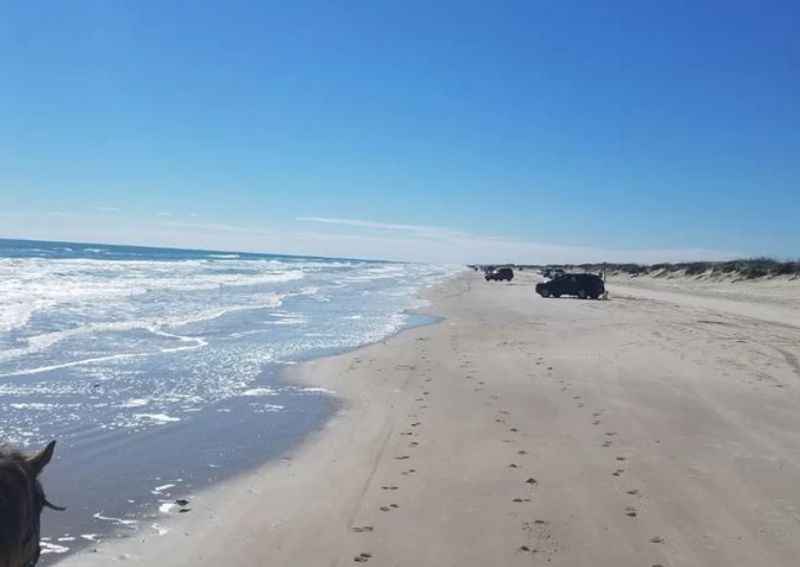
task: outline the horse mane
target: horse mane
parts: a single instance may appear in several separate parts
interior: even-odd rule
[[[31,493],[33,489],[33,484],[25,455],[11,448],[0,446],[0,516],[5,520],[0,523],[0,556],[19,546],[25,536],[25,527],[30,524],[34,512],[31,506]]]

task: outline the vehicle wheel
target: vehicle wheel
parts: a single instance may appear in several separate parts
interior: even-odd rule
[[[587,298],[587,294],[585,290],[581,289],[582,290],[578,290],[577,294],[580,299],[585,299]]]
[[[561,294],[557,292],[555,292],[551,294],[553,296],[551,297],[560,298]]]
[[[597,300],[599,298],[599,294],[595,293],[593,293],[590,297],[592,298],[590,299]]]

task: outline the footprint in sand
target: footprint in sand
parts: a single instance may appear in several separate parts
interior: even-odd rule
[[[530,485],[534,486],[538,484],[538,482],[535,478],[531,477],[525,481],[525,482]]]
[[[659,536],[655,536],[649,539],[650,543],[661,544],[659,543],[664,543],[664,538]]]
[[[398,486],[394,485],[388,485],[384,486],[381,486],[381,489],[386,490],[398,490],[399,488]]]
[[[353,532],[358,533],[373,532],[374,530],[373,526],[361,526],[357,527],[353,527],[352,530]]]
[[[624,469],[616,469],[612,475],[613,476],[617,477],[621,476],[624,471]]]
[[[362,553],[357,556],[354,557],[354,561],[357,562],[366,562],[373,556],[369,553]]]
[[[520,450],[516,453],[519,455],[526,455],[527,453],[528,452],[524,450]]]
[[[509,429],[510,432],[514,432],[514,433],[518,432],[518,429],[513,427]]]
[[[638,514],[636,508],[631,506],[626,506],[625,511],[626,516],[634,518],[635,516],[636,518]]]
[[[421,422],[415,422],[411,424],[411,427],[417,427],[422,424],[421,423]]]
[[[639,494],[639,490],[637,489],[627,490],[626,494],[630,495],[635,496]]]
[[[417,447],[419,444],[419,442],[412,442],[408,445],[411,447]]]
[[[612,442],[608,440],[601,445],[606,448],[607,448],[612,446]]]
[[[518,465],[513,463],[508,465],[508,468],[518,468]]]
[[[410,456],[406,455],[401,456],[395,457],[396,460],[406,460],[410,458]]]
[[[515,498],[511,501],[515,503],[531,502],[531,499],[529,498]]]
[[[591,423],[596,426],[600,424],[602,422],[599,420],[595,420]]]

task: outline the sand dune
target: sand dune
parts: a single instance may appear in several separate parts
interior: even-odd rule
[[[62,565],[107,565],[116,558],[143,565],[347,565],[355,563],[402,566],[562,565],[567,566],[667,566],[796,565],[800,552],[800,380],[800,327],[760,303],[612,284],[610,302],[538,298],[525,274],[511,284],[490,284],[469,273],[431,291],[432,312],[447,317],[441,324],[412,330],[381,344],[298,367],[293,377],[299,382],[336,390],[344,408],[326,428],[285,459],[193,498],[193,511],[168,524],[168,535],[118,541],[66,560]]]

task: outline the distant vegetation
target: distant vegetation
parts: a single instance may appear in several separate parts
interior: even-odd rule
[[[627,275],[634,277],[645,275],[656,278],[664,278],[681,276],[723,278],[738,280],[750,280],[783,276],[789,276],[793,279],[800,279],[800,261],[780,261],[768,258],[753,258],[714,262],[661,263],[649,265],[630,263],[585,264],[571,265],[507,265],[518,270],[562,270],[566,272],[583,272],[600,273],[605,269],[608,275]]]
[[[626,274],[631,276],[648,275],[656,278],[682,275],[700,277],[725,277],[742,280],[750,280],[762,278],[781,276],[792,276],[792,278],[800,278],[800,261],[789,261],[783,262],[768,258],[754,258],[717,262],[663,263],[648,265],[629,263],[609,263],[604,265],[608,274]],[[603,271],[604,264],[582,264],[570,266],[558,266],[567,271],[578,271],[599,272]]]

